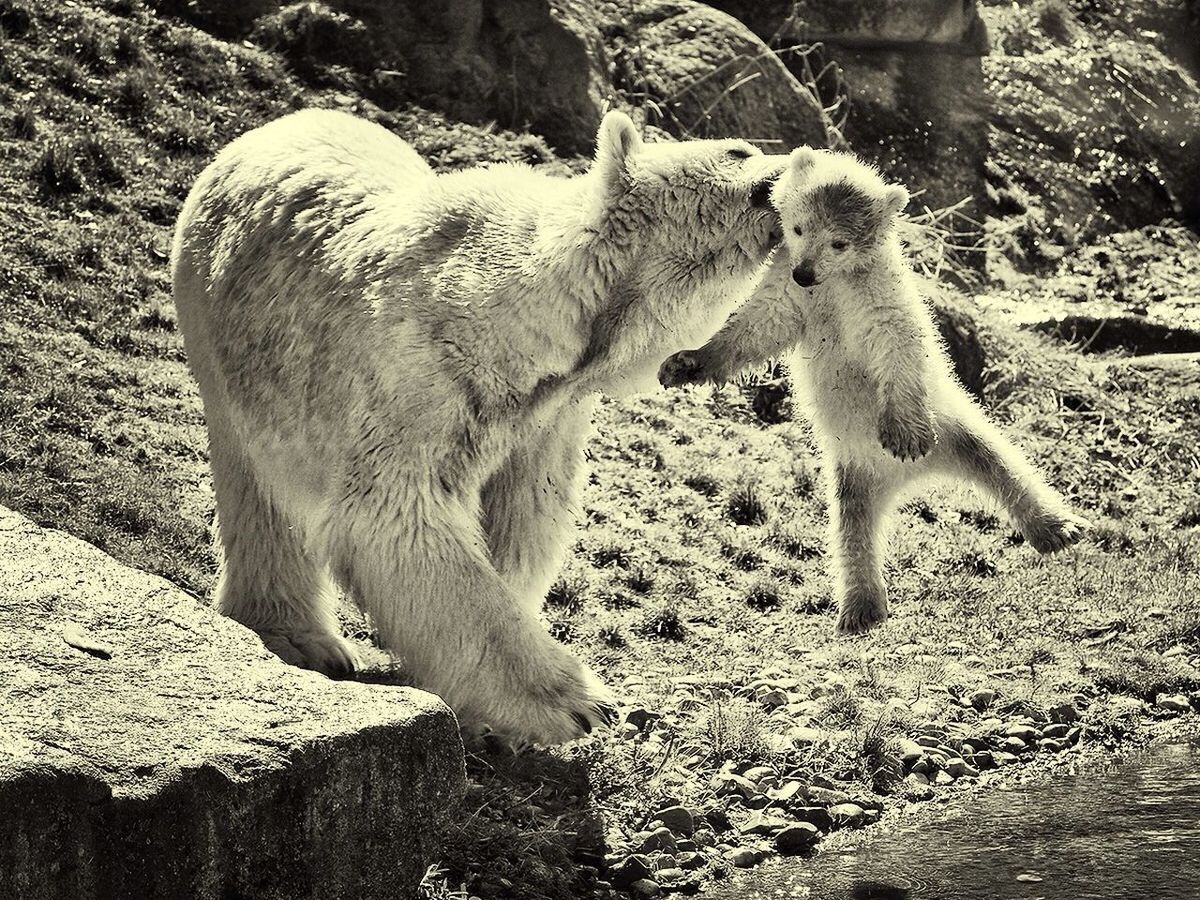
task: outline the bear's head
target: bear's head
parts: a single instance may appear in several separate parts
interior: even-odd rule
[[[605,256],[618,306],[609,317],[614,328],[620,326],[620,353],[610,353],[634,369],[644,362],[648,367],[650,385],[659,362],[672,352],[707,338],[751,287],[753,279],[780,237],[779,220],[770,202],[772,187],[787,165],[786,155],[769,156],[740,139],[644,143],[629,117],[615,111],[607,114],[599,127],[595,162],[589,174],[599,198],[592,229]],[[635,381],[645,374],[628,372]]]
[[[810,287],[840,273],[860,270],[870,265],[879,251],[893,234],[897,216],[908,203],[909,194],[903,186],[886,183],[876,169],[850,154],[819,151],[809,147],[799,147],[791,155],[786,172],[778,181],[772,192],[772,202],[780,214],[786,248],[793,266],[793,279],[803,287]]]

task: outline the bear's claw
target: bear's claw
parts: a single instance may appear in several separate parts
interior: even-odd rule
[[[926,414],[914,417],[901,417],[892,410],[885,410],[879,422],[879,437],[882,447],[901,461],[914,461],[922,458],[929,454],[937,444],[937,435],[931,418]]]
[[[1054,513],[1039,517],[1022,528],[1022,532],[1027,542],[1039,552],[1045,554],[1057,552],[1078,542],[1091,527],[1090,521],[1070,513]]]
[[[704,372],[704,365],[698,351],[680,351],[663,362],[658,372],[658,380],[663,387],[674,387],[689,384],[699,384],[708,379]]]

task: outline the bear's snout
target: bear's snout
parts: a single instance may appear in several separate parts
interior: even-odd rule
[[[793,270],[792,275],[795,282],[802,287],[810,287],[817,283],[814,266],[811,261],[802,261],[800,265],[796,266]]]

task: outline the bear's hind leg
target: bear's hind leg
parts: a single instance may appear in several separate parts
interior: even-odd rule
[[[837,631],[842,634],[862,634],[884,621],[888,614],[888,597],[883,575],[883,565],[886,519],[895,488],[886,475],[870,465],[850,460],[839,460],[833,463],[831,474],[830,521],[833,575],[839,611]]]
[[[336,535],[331,548],[335,569],[371,616],[387,646],[402,656],[417,685],[441,695],[470,730],[486,725],[517,743],[556,744],[585,734],[598,724],[611,724],[616,714],[606,689],[589,669],[547,633],[527,603],[517,596],[493,566],[475,508],[453,495],[431,471],[415,471],[389,479],[397,494],[416,499],[399,507],[375,505],[381,492],[357,492],[355,505],[342,510],[329,534]]]
[[[969,415],[946,416],[939,425],[943,446],[935,458],[938,467],[974,481],[995,497],[1006,509],[1014,524],[1029,544],[1041,553],[1055,552],[1077,542],[1087,530],[1089,522],[1071,512],[1065,500],[1047,484],[1029,461],[979,410],[972,408]]]
[[[540,612],[546,592],[560,568],[567,544],[574,530],[574,516],[582,475],[583,449],[591,419],[592,402],[573,402],[522,446],[516,449],[483,488],[481,499],[483,523],[494,567],[534,615]]]
[[[259,484],[253,470],[229,431],[210,422],[210,457],[217,503],[217,533],[221,559],[216,592],[217,606],[222,613],[254,630],[270,650],[288,663],[334,676],[344,676],[358,667],[358,657],[352,643],[342,637],[335,612],[336,592],[324,563],[305,548],[301,538]]]

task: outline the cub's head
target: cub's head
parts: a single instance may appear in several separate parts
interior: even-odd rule
[[[777,218],[770,204],[771,189],[788,162],[785,156],[767,156],[744,140],[705,140],[645,144],[629,117],[614,111],[606,115],[598,131],[596,160],[593,171],[602,192],[606,230],[613,240],[634,249],[638,270],[632,273],[644,290],[658,289],[677,297],[713,279],[729,279],[755,271],[779,239]]]
[[[834,275],[859,269],[869,264],[876,253],[893,233],[896,217],[908,203],[909,195],[903,186],[886,183],[875,169],[850,154],[823,152],[801,146],[791,153],[787,169],[774,188],[771,199],[782,221],[784,243],[793,266],[793,278],[802,288],[818,284]]]

